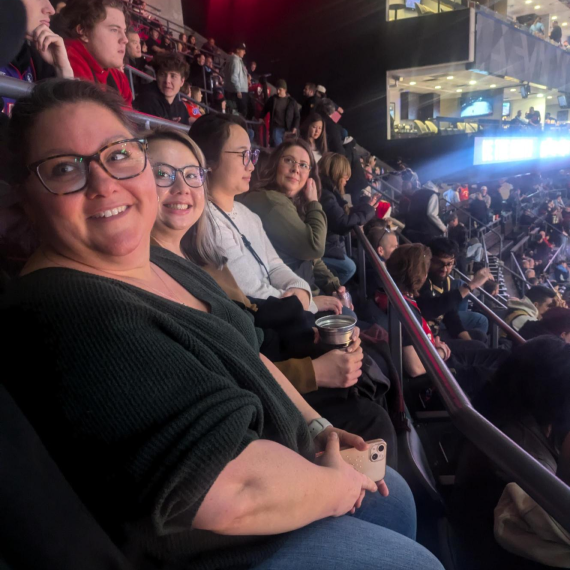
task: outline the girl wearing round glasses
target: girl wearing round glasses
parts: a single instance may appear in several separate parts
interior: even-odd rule
[[[150,236],[158,208],[155,180],[144,150],[122,113],[120,98],[85,81],[50,81],[37,86],[31,96],[14,106],[9,135],[18,188],[43,243],[3,299],[2,322],[10,332],[5,349],[17,362],[26,362],[26,372],[4,382],[77,493],[114,540],[140,548],[134,557],[159,559],[163,565],[199,564],[223,569],[235,566],[289,568],[300,561],[302,567],[316,566],[325,551],[346,568],[402,568],[395,560],[405,556],[407,568],[440,569],[438,561],[414,542],[415,518],[412,495],[398,476],[389,481],[398,500],[363,495],[377,486],[341,460],[338,443],[365,447],[361,439],[329,426],[312,438],[307,425],[319,418],[272,364],[258,354],[258,339],[252,324],[202,270],[160,247],[150,252]],[[335,546],[352,538],[383,546],[372,551]],[[41,179],[37,164],[58,159]],[[315,449],[325,450],[322,466],[314,463]],[[138,167],[121,170],[114,163],[135,161]],[[355,510],[363,519],[341,516]],[[384,482],[377,487],[386,496]],[[108,155],[109,145],[119,147]]]
[[[244,122],[231,116],[210,114],[200,118],[192,124],[190,135],[204,153],[209,168],[208,184],[212,206],[211,210],[217,229],[217,244],[227,260],[227,265],[243,292],[249,297],[261,299],[294,295],[298,297],[306,311],[311,307],[315,313],[318,309],[312,301],[309,285],[284,264],[275,251],[264,230],[261,220],[244,205],[235,201],[236,197],[248,191],[253,171],[260,152],[252,149]]]
[[[312,284],[313,294],[318,296],[319,311],[350,312],[333,293],[344,293],[345,289],[320,258],[324,256],[327,233],[327,218],[319,201],[321,190],[321,186],[316,163],[308,143],[301,139],[291,141],[285,142],[275,149],[259,177],[259,182],[251,192],[243,196],[241,201],[261,218],[265,230],[274,247],[285,263]]]

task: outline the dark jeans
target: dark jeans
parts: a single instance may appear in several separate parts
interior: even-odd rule
[[[242,97],[238,99],[237,93],[226,92],[226,99],[230,100],[235,102],[238,112],[246,119],[248,115],[248,104],[249,94],[246,92],[241,93]]]
[[[490,381],[497,370],[500,366],[509,356],[509,352],[502,349],[488,349],[484,343],[474,340],[470,341],[460,340],[449,340],[447,343],[452,353],[447,362],[448,367],[455,370],[456,379],[463,390],[471,399]]]

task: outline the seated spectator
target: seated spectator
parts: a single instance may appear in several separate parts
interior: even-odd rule
[[[319,164],[319,173],[322,186],[320,201],[327,220],[327,232],[324,256],[322,260],[326,265],[338,278],[341,285],[345,285],[356,272],[356,263],[346,254],[345,237],[355,226],[363,226],[375,216],[375,207],[379,199],[379,195],[372,197],[365,197],[351,208],[344,198],[345,192],[345,186],[351,175],[350,163],[345,156],[326,152]]]
[[[315,108],[317,104],[319,99],[316,94],[316,85],[313,83],[307,83],[303,90],[303,97],[304,97],[300,113],[301,120],[305,121],[309,115],[315,112],[317,110]]]
[[[156,74],[156,81],[149,85],[144,92],[137,96],[134,106],[138,111],[184,124],[189,125],[190,121],[188,110],[179,97],[179,92],[188,74],[188,65],[184,60],[183,56],[174,53],[157,56],[152,60],[152,66]]]
[[[345,154],[345,150],[343,144],[343,137],[340,126],[330,117],[335,113],[336,108],[333,102],[329,99],[325,98],[321,98],[315,106],[315,110],[324,119],[328,151],[340,154]]]
[[[381,261],[386,262],[390,257],[393,252],[399,245],[397,234],[391,230],[389,224],[383,223],[382,225],[378,224],[376,225],[368,232],[367,237],[372,246],[378,254]]]
[[[213,38],[209,38],[202,46],[201,51],[205,56],[209,55],[213,57],[215,57],[219,52],[219,50],[215,44],[215,39]]]
[[[129,28],[127,33],[128,43],[126,47],[126,51],[124,63],[144,73],[148,74],[153,72],[147,67],[145,60],[142,56],[142,50],[140,36],[133,28]],[[142,88],[150,82],[150,80],[146,80],[132,73],[132,84],[135,88],[135,92],[139,93]]]
[[[163,48],[165,52],[169,53],[175,51],[176,47],[174,42],[172,39],[172,32],[170,31],[163,36]]]
[[[196,266],[163,249],[149,249],[150,235],[157,211],[156,190],[144,140],[139,139],[121,110],[122,101],[86,82],[61,80],[37,86],[31,98],[20,100],[13,109],[10,139],[20,192],[25,193],[29,211],[38,224],[43,247],[31,258],[18,282],[3,299],[2,322],[11,331],[4,348],[20,363],[28,356],[28,374],[6,379],[6,386],[77,494],[115,542],[128,545],[130,556],[176,566],[199,564],[218,568],[276,566],[319,566],[324,551],[343,567],[397,570],[393,552],[412,570],[441,570],[434,556],[415,543],[415,511],[411,492],[401,477],[388,467],[385,480],[376,484],[353,469],[340,457],[339,445],[367,447],[361,438],[327,425],[268,359],[258,354],[259,341],[251,320]],[[51,156],[55,147],[83,157],[68,176],[53,176],[59,158]],[[345,546],[362,540],[383,546],[371,552]],[[319,466],[315,462],[315,451],[325,451]],[[29,359],[30,342],[36,357]]]
[[[423,286],[430,266],[431,252],[429,248],[421,244],[406,244],[398,247],[386,262],[386,266],[396,285],[400,290],[429,340],[434,346],[442,359],[447,362],[448,367],[453,368],[459,384],[469,397],[476,395],[491,378],[494,372],[508,356],[508,352],[498,349],[486,349],[485,345],[477,341],[455,342],[451,348],[437,336],[434,335],[416,300],[420,290]],[[404,371],[413,378],[426,374],[426,370],[417,353],[407,332],[402,330],[402,352]]]
[[[311,288],[306,281],[295,274],[279,257],[264,231],[260,218],[242,204],[235,201],[235,197],[249,190],[251,175],[259,156],[259,150],[253,151],[243,121],[235,116],[208,114],[193,123],[190,132],[192,139],[199,145],[205,156],[207,165],[212,170],[208,178],[208,182],[212,206],[212,214],[219,230],[215,243],[227,259],[227,264],[242,291],[249,297],[263,299],[272,296],[278,298],[297,295],[305,310],[318,311],[317,305],[312,302]],[[246,242],[242,237],[245,231]]]
[[[555,291],[544,286],[537,285],[530,288],[522,299],[510,298],[507,303],[509,310],[505,318],[505,322],[511,326],[517,332],[529,321],[538,321],[550,309],[553,304],[553,300],[556,296]]]
[[[568,484],[570,480],[568,469],[570,464],[567,411],[569,399],[570,349],[562,340],[551,337],[539,337],[514,349],[512,355],[504,362],[489,385],[474,402],[479,411],[507,436],[528,453],[544,467]],[[459,459],[454,490],[454,529],[464,527],[465,531],[461,533],[475,558],[473,568],[543,568],[547,567],[507,553],[498,546],[493,533],[493,513],[506,485],[513,480],[499,466],[494,464],[472,444],[465,444]]]
[[[467,252],[469,244],[467,228],[463,224],[459,222],[459,219],[455,211],[448,215],[447,235],[449,239],[457,244],[458,248],[458,254],[456,260],[457,266],[460,271],[465,274],[467,271],[467,262],[468,254]]]
[[[147,52],[148,54],[154,56],[166,53],[166,51],[164,48],[160,39],[160,32],[158,28],[151,26],[150,29],[150,37],[146,40]]]
[[[296,102],[287,92],[287,84],[282,78],[276,82],[277,93],[268,99],[261,114],[262,120],[268,113],[270,117],[270,127],[269,129],[271,146],[278,146],[283,142],[285,135],[296,135],[298,132],[300,119],[298,106]]]
[[[532,246],[534,249],[534,253],[533,258],[537,266],[544,268],[548,264],[553,246],[550,242],[547,236],[545,231],[539,231],[536,241],[533,242]]]
[[[554,335],[563,339],[566,343],[570,343],[570,309],[563,307],[552,307],[545,312],[541,320],[537,321],[529,321],[523,325],[519,332],[524,339],[528,340],[543,335]]]
[[[189,54],[190,50],[187,44],[188,44],[188,36],[184,32],[180,32],[179,35],[177,47],[177,51],[182,54],[185,55]]]
[[[52,77],[74,78],[74,74],[68,58],[63,39],[51,31],[48,23],[50,18],[54,13],[54,9],[48,0],[22,0],[27,13],[26,30],[26,38],[18,54],[9,65],[0,66],[0,75],[17,78],[32,83]],[[15,100],[7,97],[3,97],[3,112],[9,116]],[[6,13],[3,17],[9,17]]]
[[[204,114],[205,114],[204,109],[198,104],[202,102],[202,92],[199,87],[194,86],[190,87],[186,81],[181,88],[181,92],[189,96],[197,102],[195,103],[185,99],[181,99],[188,111],[189,117],[192,119],[196,119]]]
[[[477,340],[485,341],[488,330],[488,320],[484,315],[468,310],[467,303],[467,296],[491,278],[490,270],[485,268],[478,271],[469,284],[457,279],[452,279],[451,275],[458,252],[456,244],[447,238],[438,238],[430,242],[431,261],[427,278],[419,293],[418,306],[436,334],[446,339]]]
[[[259,81],[259,73],[255,70],[257,70],[257,62],[253,61],[250,64],[249,70],[249,74],[251,77],[253,82],[256,83]]]
[[[326,129],[324,121],[320,115],[314,112],[307,115],[300,128],[300,135],[311,147],[312,153],[317,163],[319,162],[324,154],[328,152],[326,133]]]
[[[427,182],[421,189],[416,191],[411,195],[409,207],[405,219],[406,227],[403,233],[409,239],[413,242],[419,241],[423,243],[428,243],[434,238],[444,234],[446,231],[446,227],[439,217],[439,198],[436,185],[431,182]]]
[[[272,154],[266,166],[259,176],[260,182],[252,191],[240,197],[242,202],[261,218],[266,233],[283,261],[310,284],[314,295],[321,298],[321,310],[353,314],[349,308],[343,306],[337,297],[343,295],[346,289],[321,259],[325,251],[327,232],[327,218],[319,201],[321,186],[316,163],[307,144],[301,138],[281,144]]]
[[[469,207],[469,212],[472,217],[481,225],[487,225],[489,222],[489,215],[487,207],[480,192],[476,192],[473,196],[473,199]]]
[[[497,297],[499,294],[499,282],[492,280],[488,280],[483,284],[482,289],[486,292],[493,297]],[[496,305],[490,301],[486,296],[481,295],[479,299],[485,303],[485,304],[493,309],[496,309]]]
[[[556,266],[554,271],[555,277],[556,282],[568,282],[570,279],[570,271],[568,267],[567,259],[561,259]]]
[[[246,51],[246,44],[241,42],[234,47],[234,54],[230,56],[226,62],[224,69],[224,82],[226,99],[235,103],[238,111],[242,116],[247,117],[248,107],[248,88],[247,69],[243,61]]]
[[[197,86],[205,90],[207,86],[207,81],[205,75],[205,67],[206,55],[199,53],[194,58],[190,66],[189,80],[192,86]]]
[[[133,97],[128,79],[120,69],[122,67],[128,41],[126,34],[127,30],[126,22],[127,10],[123,0],[69,0],[62,13],[67,23],[71,39],[64,41],[75,77],[94,82],[105,89],[110,88],[118,91],[128,105],[131,106]]]
[[[160,129],[147,137],[159,200],[159,209],[151,236],[151,244],[164,248],[202,267],[239,306],[253,317],[255,325],[263,330],[264,338],[259,351],[272,361],[321,415],[341,428],[350,425],[353,432],[367,439],[383,438],[393,449],[388,458],[395,459],[397,446],[394,430],[385,409],[374,399],[352,394],[359,389],[358,384],[367,381],[368,373],[362,374],[363,353],[356,328],[353,341],[347,350],[324,350],[321,345],[315,343],[314,318],[308,318],[297,298],[293,296],[282,299],[255,300],[254,305],[240,289],[215,244],[215,227],[208,204],[207,187],[205,180],[205,159],[195,143],[184,134]]]

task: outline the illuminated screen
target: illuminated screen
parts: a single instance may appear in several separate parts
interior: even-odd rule
[[[512,162],[546,159],[570,157],[570,138],[550,138],[514,137],[488,138],[476,137],[474,148],[474,165],[483,165]]]
[[[462,106],[460,117],[474,117],[488,115],[492,114],[493,110],[491,101],[484,99],[479,99]]]
[[[505,116],[510,116],[511,112],[511,103],[509,102],[503,102],[503,106],[502,115]]]

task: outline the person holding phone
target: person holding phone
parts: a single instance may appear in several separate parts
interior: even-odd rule
[[[316,567],[330,556],[344,568],[442,569],[437,559],[415,542],[415,510],[410,490],[395,472],[388,469],[384,481],[377,484],[349,466],[340,455],[340,445],[365,449],[362,439],[327,424],[300,396],[272,363],[259,354],[259,340],[252,323],[200,268],[163,249],[150,251],[150,236],[157,214],[158,198],[145,140],[139,137],[123,114],[121,97],[87,82],[52,80],[39,85],[14,107],[9,134],[15,182],[42,242],[2,301],[2,320],[10,334],[4,349],[17,361],[26,361],[26,374],[8,378],[5,384],[80,497],[115,542],[128,545],[130,554],[162,563],[224,569],[238,565],[261,569]],[[315,452],[325,450],[321,466],[315,464]],[[379,548],[363,549],[356,547],[362,540]]]

